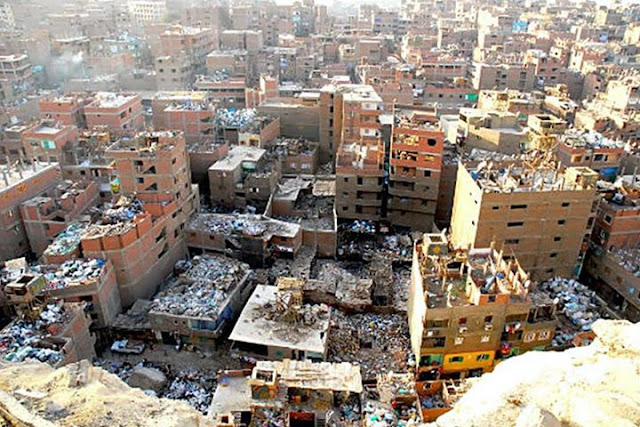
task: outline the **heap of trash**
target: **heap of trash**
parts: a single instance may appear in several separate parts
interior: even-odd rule
[[[406,316],[398,314],[381,314],[375,313],[347,314],[332,308],[331,325],[328,347],[328,362],[342,362],[359,363],[364,376],[371,380],[377,375],[391,370],[406,371],[410,352],[410,342],[408,326]]]
[[[181,400],[185,402],[202,413],[207,414],[217,384],[216,375],[207,375],[195,370],[184,370],[178,372],[169,386],[167,391],[163,393],[161,397],[177,400]]]
[[[597,300],[595,292],[576,280],[557,277],[542,283],[539,287],[540,290],[548,294],[558,306],[558,313],[565,316],[573,330],[562,327],[563,322],[561,322],[553,340],[553,346],[559,346],[566,344],[572,340],[576,332],[590,331],[593,323],[602,317],[599,311],[601,307]]]
[[[63,232],[59,234],[47,248],[44,253],[45,256],[59,256],[66,255],[74,251],[79,245],[86,229],[87,225],[83,223],[72,223]]]
[[[216,126],[228,128],[242,128],[251,124],[255,119],[258,112],[254,109],[218,109],[216,112],[215,122]]]
[[[99,277],[106,262],[101,259],[74,259],[66,261],[53,271],[46,272],[43,274],[47,284],[48,289],[53,290],[63,289],[72,286],[84,285],[94,283]]]
[[[218,256],[197,256],[187,265],[180,264],[180,268],[187,268],[185,273],[181,274],[176,281],[170,284],[168,288],[159,292],[153,300],[152,310],[177,315],[216,319],[229,296],[249,270],[248,265],[234,259],[216,255]]]
[[[0,332],[0,353],[4,360],[11,362],[21,362],[27,360],[37,360],[55,366],[61,362],[64,358],[62,351],[58,344],[54,343],[49,340],[50,334],[47,330],[47,326],[57,323],[63,323],[66,314],[62,305],[50,304],[41,313],[38,320],[31,322],[25,319],[20,319],[13,322]]]

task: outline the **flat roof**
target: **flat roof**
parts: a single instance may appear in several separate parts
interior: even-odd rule
[[[227,155],[210,166],[209,170],[225,170],[225,171],[237,169],[243,162],[257,162],[263,157],[266,152],[265,149],[249,146],[239,145],[230,149]]]
[[[102,108],[116,108],[120,107],[133,99],[139,95],[136,94],[126,93],[104,92],[97,92],[94,101],[87,107]]]
[[[254,370],[275,370],[279,376],[281,381],[288,387],[304,389],[341,391],[355,393],[361,393],[363,389],[360,366],[346,362],[338,363],[323,362],[317,363],[307,360],[302,361],[286,359],[282,361],[258,361]]]
[[[249,384],[249,380],[250,376],[240,376],[238,377],[225,377],[219,381],[211,403],[208,415],[211,418],[217,414],[221,414],[241,412],[247,412],[251,411],[251,390]],[[223,386],[223,381],[225,385]]]
[[[58,163],[49,163],[34,161],[34,163],[20,167],[19,165],[10,167],[7,165],[0,166],[1,169],[4,173],[0,177],[0,191],[8,190],[12,187],[25,183],[32,178],[53,168],[58,168]]]
[[[282,321],[268,319],[264,316],[263,309],[266,304],[276,305],[277,286],[258,285],[245,306],[229,338],[233,341],[299,350],[312,353],[324,354],[327,347],[327,337],[329,330],[329,308],[324,305],[313,306],[326,313],[325,317],[318,318],[317,322],[313,325],[295,324]]]

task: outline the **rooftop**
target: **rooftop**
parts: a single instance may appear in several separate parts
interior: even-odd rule
[[[87,107],[100,108],[104,108],[109,109],[122,107],[122,106],[139,96],[139,95],[131,93],[98,92],[95,96],[93,102]]]
[[[274,286],[258,285],[243,310],[229,338],[233,341],[305,351],[309,353],[324,354],[326,347],[330,315],[329,308],[325,305],[304,305],[299,309],[309,314],[303,316],[305,322],[292,323],[278,317],[274,312],[273,308],[276,304],[278,288]]]
[[[58,266],[43,266],[37,269],[41,270],[47,284],[47,288],[51,291],[93,284],[97,282],[106,264],[105,260],[99,259],[74,259],[68,260]]]
[[[208,170],[218,170],[231,171],[235,170],[245,162],[252,163],[254,164],[262,159],[266,152],[266,150],[259,148],[250,146],[238,145],[240,146],[235,146],[229,150],[228,154],[223,158],[214,163]]]
[[[32,164],[23,166],[19,164],[7,165],[1,165],[0,169],[2,172],[2,179],[0,179],[0,191],[5,191],[23,184],[26,185],[28,181],[32,178],[49,170],[59,168],[58,163],[48,163],[35,160]]]
[[[327,362],[315,363],[308,360],[302,361],[286,359],[282,361],[258,361],[251,379],[254,379],[256,371],[266,371],[271,370],[276,372],[280,381],[290,388],[340,391],[354,393],[362,393],[362,378],[359,366],[347,362],[339,363],[331,363]]]
[[[106,151],[111,152],[123,151],[130,152],[136,152],[141,155],[153,155],[157,152],[162,151],[169,151],[174,148],[176,139],[182,135],[180,132],[168,131],[155,131],[151,132],[138,132],[133,138],[123,137],[111,145]]]
[[[243,280],[250,271],[248,265],[234,259],[216,255],[208,255],[206,256],[196,256],[186,263],[187,270],[183,273],[166,288],[158,293],[152,301],[152,311],[176,315],[211,319],[216,320],[223,310],[236,287]]]
[[[593,149],[615,149],[622,150],[625,145],[622,141],[615,141],[606,137],[595,131],[587,130],[569,129],[563,134],[558,136],[558,140],[562,143],[572,148],[579,148],[592,150]]]
[[[589,189],[593,188],[597,180],[598,174],[589,168],[572,167],[565,169],[563,173],[550,165],[532,166],[523,159],[504,168],[492,168],[493,164],[485,161],[472,168],[466,167],[469,173],[478,186],[486,193],[501,193],[555,191],[572,191]]]
[[[178,102],[186,101],[199,102],[204,101],[207,97],[207,93],[203,91],[160,91],[155,94],[154,99],[161,100],[173,101]]]
[[[261,237],[265,239],[270,239],[273,235],[290,238],[294,237],[299,233],[300,229],[299,225],[273,219],[260,215],[240,214],[236,215],[228,214],[196,214],[191,218],[187,224],[187,230],[194,230],[212,234],[215,233],[230,236],[234,236]]]

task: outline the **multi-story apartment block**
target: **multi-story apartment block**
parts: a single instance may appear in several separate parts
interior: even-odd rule
[[[40,115],[42,119],[53,119],[63,125],[74,126],[78,128],[82,128],[86,127],[86,121],[84,115],[85,98],[79,96],[71,95],[69,96],[63,96],[46,98],[39,100]]]
[[[134,22],[139,26],[161,22],[167,16],[167,6],[165,0],[128,0],[128,9],[129,13],[132,17]]]
[[[526,137],[527,132],[521,128],[518,122],[518,116],[510,112],[494,111],[484,111],[479,109],[467,108],[461,108],[459,113],[457,142],[467,149],[477,148],[492,151],[496,151],[507,154],[514,154],[520,152]]]
[[[110,147],[104,155],[113,159],[114,167],[118,174],[120,197],[112,208],[103,210],[102,216],[88,227],[81,240],[82,252],[85,257],[110,260],[114,265],[122,303],[125,308],[140,298],[149,298],[157,289],[162,280],[170,273],[175,262],[186,255],[186,247],[183,230],[187,218],[197,209],[199,202],[198,188],[191,184],[184,136],[179,133],[164,131],[165,132],[139,133],[133,138],[123,138]],[[136,199],[125,196],[134,194]]]
[[[416,230],[430,231],[433,225],[438,195],[444,143],[444,134],[439,125],[437,117],[427,115],[414,111],[410,117],[397,116],[392,131],[389,159],[389,181],[387,211],[387,218],[393,225],[409,227]]]
[[[526,92],[531,92],[536,86],[535,67],[530,64],[521,65],[511,64],[506,64],[496,65],[481,63],[474,63],[472,83],[476,90],[495,89],[501,90],[514,89]]]
[[[20,204],[34,197],[55,185],[61,180],[61,173],[58,163],[43,163],[35,161],[29,166],[18,164],[8,167],[3,172],[0,182],[0,242],[0,260],[4,261],[24,255],[29,251],[29,243],[20,212]]]
[[[458,250],[450,245],[446,236],[439,234],[426,234],[414,243],[408,313],[412,349],[417,362],[417,377],[418,387],[424,381],[442,378],[461,378],[478,375],[491,370],[496,363],[506,358],[534,349],[543,349],[551,343],[557,323],[555,305],[551,299],[534,291],[529,275],[516,259],[498,251],[493,243],[487,248],[476,248],[468,250]]]
[[[529,162],[521,161],[504,169],[500,168],[493,169],[484,164],[471,168],[459,165],[452,217],[452,238],[456,245],[463,247],[485,247],[494,241],[518,257],[521,265],[537,280],[545,279],[555,275],[568,276],[579,273],[589,240],[597,206],[594,186],[598,176],[596,172],[586,167],[567,168],[561,174],[554,162],[547,163],[533,157]]]
[[[599,202],[598,209],[593,229],[592,241],[605,249],[620,248],[632,248],[640,245],[640,180],[637,175],[626,175],[619,178],[612,190],[606,192]]]
[[[624,145],[622,142],[609,139],[594,131],[585,131],[572,129],[567,131],[559,136],[556,150],[558,158],[563,167],[587,167],[599,173],[605,179],[613,180],[618,173],[624,153]]]
[[[100,92],[95,95],[94,101],[85,106],[86,125],[90,129],[97,127],[105,127],[114,137],[133,134],[137,131],[142,130],[144,123],[144,119],[143,108],[140,95],[131,93],[122,93]]]
[[[22,134],[25,155],[29,159],[38,159],[39,161],[58,162],[63,164],[72,162],[72,155],[74,147],[77,145],[78,140],[77,127],[68,125],[61,125],[53,120],[44,120],[37,123]]]
[[[372,87],[368,85],[341,84],[339,85],[327,85],[320,90],[320,161],[324,162],[335,159],[336,153],[342,143],[365,142],[371,141],[375,146],[381,139],[381,126],[379,122],[379,117],[382,112],[382,100]]]

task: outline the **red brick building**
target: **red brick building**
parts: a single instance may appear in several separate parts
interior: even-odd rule
[[[134,133],[144,128],[144,119],[143,108],[140,95],[131,93],[122,93],[100,92],[96,94],[94,101],[85,107],[86,124],[89,129],[96,127],[105,126],[113,136],[120,136]]]

